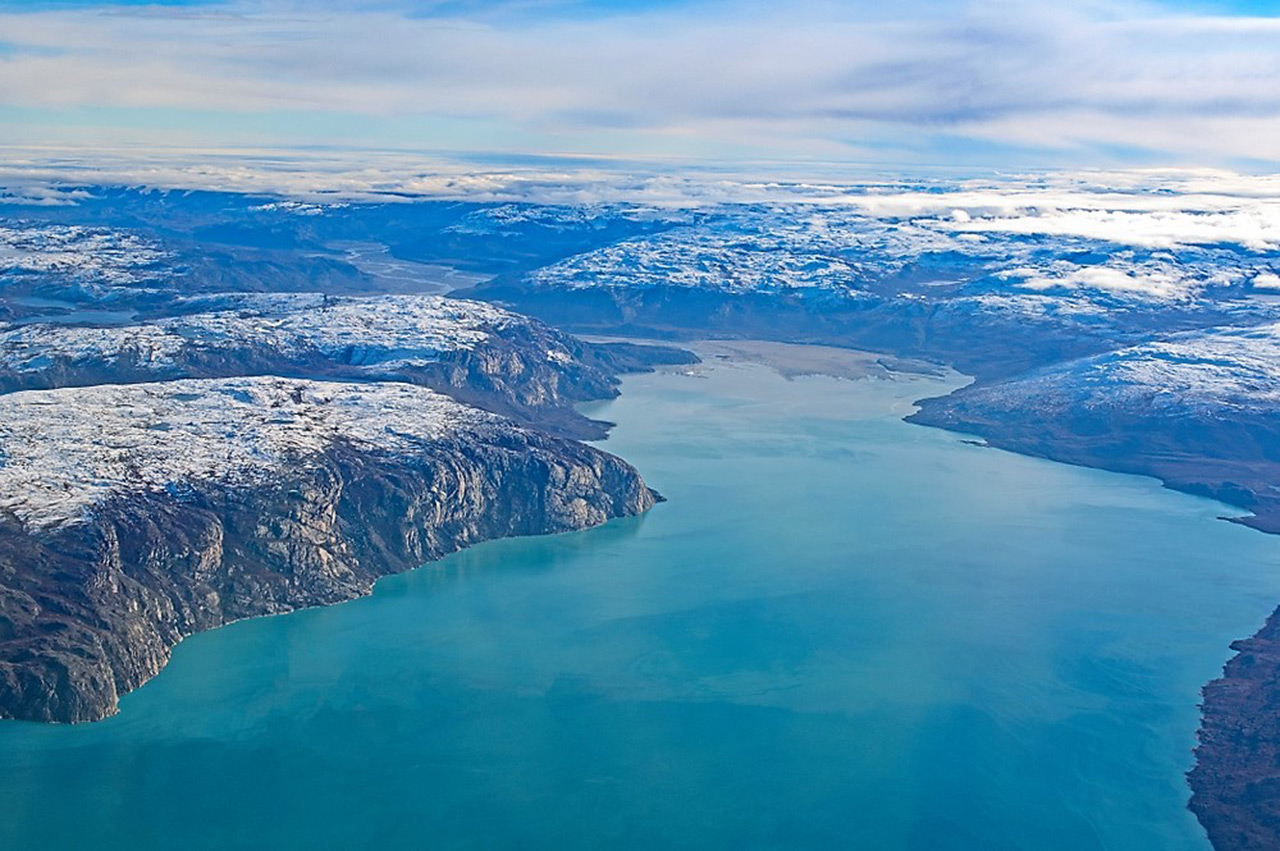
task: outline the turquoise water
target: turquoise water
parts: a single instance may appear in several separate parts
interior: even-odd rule
[[[967,445],[954,435],[899,423],[911,399],[943,390],[942,381],[784,380],[764,368],[718,364],[701,374],[629,377],[621,399],[593,411],[620,424],[608,446],[633,461],[670,500],[645,517],[578,534],[490,543],[379,585],[374,596],[342,606],[241,623],[183,642],[163,675],[123,701],[121,716],[77,728],[0,723],[0,848],[118,849],[287,848],[625,848],[1104,849],[1173,851],[1208,848],[1185,803],[1199,687],[1219,670],[1232,639],[1254,632],[1280,597],[1280,539],[1214,520],[1223,506],[1165,491],[1151,481],[1062,466]]]

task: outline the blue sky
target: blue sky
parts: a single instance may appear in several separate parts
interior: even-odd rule
[[[771,160],[1005,167],[1147,165],[1224,165],[1272,169],[1280,156],[1280,4],[1244,0],[901,0],[897,3],[803,0],[782,4],[748,0],[256,0],[93,3],[82,0],[0,0],[0,146],[342,147],[668,158],[726,162]]]

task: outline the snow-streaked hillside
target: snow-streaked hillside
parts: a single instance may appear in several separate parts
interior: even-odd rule
[[[155,240],[130,230],[109,227],[51,224],[17,220],[0,221],[0,275],[58,276],[80,288],[99,292],[114,287],[136,286],[156,282],[162,274],[174,275],[171,269],[166,272],[162,266],[173,258]]]
[[[1213,329],[1174,335],[1167,338],[1041,369],[1025,376],[998,383],[964,394],[970,407],[979,402],[993,411],[1037,410],[1042,417],[1077,416],[1087,411],[1125,411],[1130,415],[1173,418],[1188,414],[1225,420],[1242,413],[1272,415],[1280,425],[1280,322],[1251,327]]]
[[[174,365],[183,352],[190,349],[235,351],[250,348],[268,350],[288,359],[315,353],[352,365],[383,369],[431,363],[447,353],[469,350],[509,328],[530,321],[485,303],[447,299],[435,296],[386,296],[363,299],[307,299],[241,298],[244,309],[184,315],[144,324],[102,327],[27,325],[0,332],[0,368],[23,373],[47,369],[53,363],[114,363],[126,358],[130,363],[156,369]],[[544,352],[548,360],[563,361],[570,355],[561,345]]]
[[[31,527],[45,527],[84,518],[86,511],[110,497],[181,487],[192,480],[269,481],[288,465],[303,464],[341,440],[369,449],[394,453],[461,432],[497,427],[504,421],[424,388],[398,383],[344,383],[258,377],[167,382],[13,393],[0,398],[0,506]]]

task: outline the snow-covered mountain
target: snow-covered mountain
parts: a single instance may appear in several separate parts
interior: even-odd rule
[[[1000,381],[978,383],[943,398],[927,400],[913,421],[979,434],[994,445],[1084,465],[1154,475],[1183,490],[1213,496],[1255,513],[1243,522],[1270,531],[1280,531],[1280,349],[1280,323],[1186,332],[1119,350],[1051,365]]]
[[[284,299],[255,296],[240,299],[240,310],[190,314],[143,323],[100,327],[48,324],[21,325],[0,333],[0,368],[19,373],[39,372],[55,361],[65,364],[130,362],[157,370],[178,369],[190,349],[231,353],[251,349],[273,350],[286,359],[302,359],[318,355],[355,366],[384,369],[436,362],[449,354],[474,350],[519,324],[529,328],[535,323],[485,303],[451,300],[433,296],[390,296],[361,299]],[[548,348],[542,353],[549,362],[564,363],[573,357],[564,344],[570,339],[546,329]]]
[[[184,314],[141,322],[102,326],[42,323],[18,325],[0,332],[0,392],[185,378],[267,375],[397,380],[434,388],[458,399],[573,436],[600,436],[604,429],[572,411],[574,402],[616,396],[616,372],[645,367],[645,357],[616,346],[591,346],[541,323],[485,303],[432,296],[307,297],[296,294],[225,294],[174,301],[179,307],[235,305],[238,309]]]

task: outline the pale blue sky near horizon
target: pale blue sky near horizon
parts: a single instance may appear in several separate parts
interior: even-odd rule
[[[372,9],[383,8],[454,12],[461,10],[499,7],[536,6],[542,9],[594,8],[611,11],[639,9],[693,4],[699,0],[550,0],[536,4],[525,0],[326,0],[313,4],[318,6]],[[109,3],[102,0],[0,0],[0,8],[23,10],[50,8],[105,8],[125,6],[207,6],[234,5],[225,0],[115,0]],[[1252,15],[1275,14],[1280,6],[1275,0],[1173,0],[1162,4],[1166,7],[1191,11],[1217,11],[1231,14]]]
[[[668,158],[709,161],[842,161],[996,167],[1221,166],[1274,171],[1280,154],[1280,0],[1087,0],[1069,5],[1033,0],[910,0],[895,4],[799,0],[785,7],[756,0],[269,0],[119,0],[0,0],[0,146],[341,147]]]

